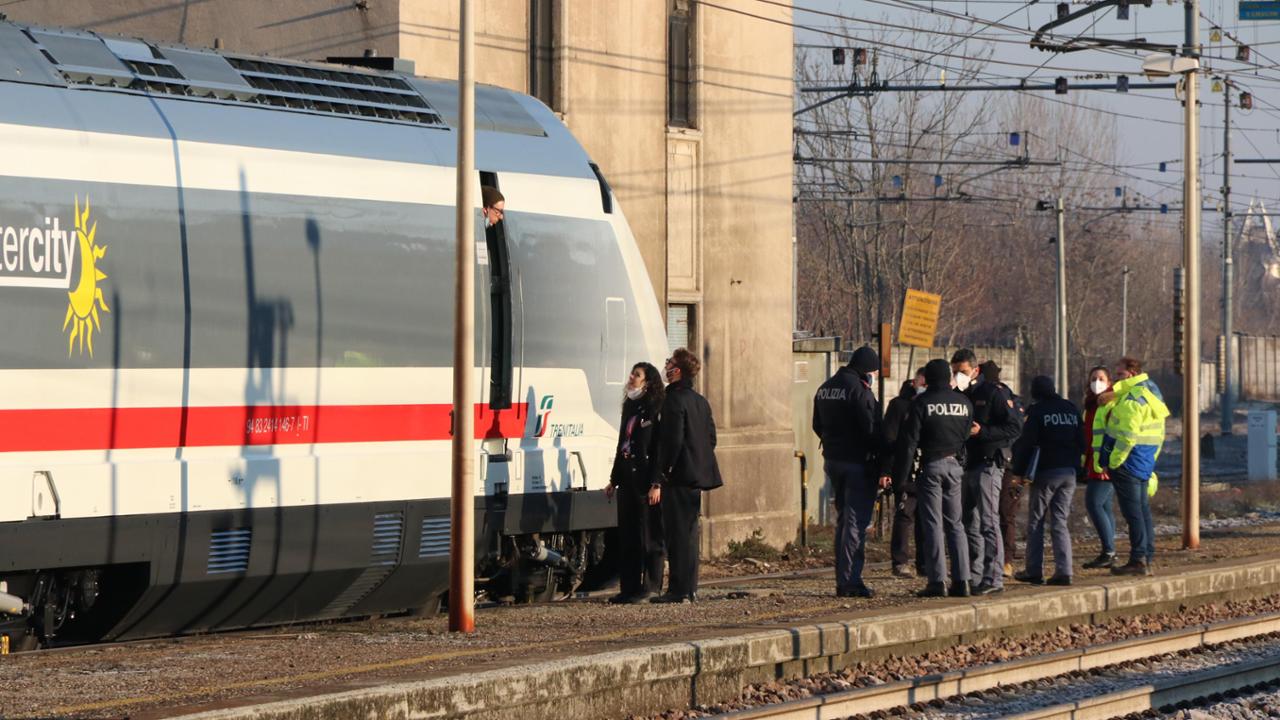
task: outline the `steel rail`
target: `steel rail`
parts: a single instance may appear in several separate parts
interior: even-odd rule
[[[1005,662],[922,676],[917,678],[729,712],[713,717],[736,720],[828,720],[941,700],[985,690],[1115,665],[1186,650],[1194,650],[1227,642],[1280,632],[1280,612],[1261,616],[1219,622],[1096,646],[1066,650]],[[1046,708],[1015,716],[1024,720],[1048,720],[1052,718],[1107,717],[1163,706],[1215,692],[1224,692],[1236,676],[1242,680],[1233,687],[1255,684],[1280,677],[1280,656],[1272,660],[1227,667],[1186,677],[1188,689],[1175,689],[1180,680],[1129,689],[1083,701]],[[1114,695],[1115,707],[1128,707],[1108,716],[1100,704],[1098,712],[1080,713],[1084,708]],[[1136,707],[1144,698],[1157,704]],[[1212,687],[1206,693],[1192,688],[1197,687]]]

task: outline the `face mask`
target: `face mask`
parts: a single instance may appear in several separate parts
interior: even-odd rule
[[[645,387],[641,386],[637,388],[627,388],[626,393],[626,397],[631,400],[637,400],[645,394]]]
[[[915,394],[917,395],[921,394],[926,390],[926,386],[916,386],[914,389]]]
[[[1099,395],[1106,391],[1109,384],[1105,381],[1099,379],[1091,382],[1090,387],[1095,395]]]
[[[956,388],[962,392],[968,388],[971,383],[971,378],[967,373],[957,372],[954,377]]]

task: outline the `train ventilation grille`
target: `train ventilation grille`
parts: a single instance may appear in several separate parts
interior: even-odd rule
[[[209,553],[207,563],[207,574],[240,573],[248,570],[252,533],[252,529],[229,529],[213,531],[210,537]]]
[[[402,512],[376,514],[374,520],[373,541],[370,565],[375,566],[389,566],[397,563],[403,541],[404,521]]]
[[[451,520],[448,516],[440,518],[427,518],[422,521],[420,542],[418,554],[419,558],[448,556],[450,548],[450,540]]]
[[[375,590],[391,573],[398,562],[403,542],[404,519],[402,511],[375,514],[373,520],[372,543],[369,564],[351,584],[322,611],[321,615],[325,617],[340,617],[348,613]]]

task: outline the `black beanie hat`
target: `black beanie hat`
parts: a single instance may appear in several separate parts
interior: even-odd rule
[[[848,366],[857,372],[864,374],[868,374],[876,371],[880,369],[880,360],[877,352],[868,346],[863,346],[854,351]]]
[[[989,360],[979,365],[980,372],[985,379],[990,382],[996,382],[1000,380],[1001,367],[993,360]]]
[[[1056,395],[1056,391],[1053,380],[1049,376],[1040,375],[1032,379],[1031,386],[1031,395],[1033,399],[1037,401],[1047,399]]]
[[[924,373],[927,385],[931,388],[944,388],[949,386],[952,375],[950,365],[946,360],[940,359],[936,359],[928,362],[924,368]]]

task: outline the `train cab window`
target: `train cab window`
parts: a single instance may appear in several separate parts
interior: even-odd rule
[[[498,214],[496,219],[486,223],[485,231],[489,270],[490,343],[490,373],[489,404],[491,409],[497,410],[510,408],[512,404],[513,384],[512,272],[505,220]],[[498,189],[497,173],[480,172],[482,187]]]

